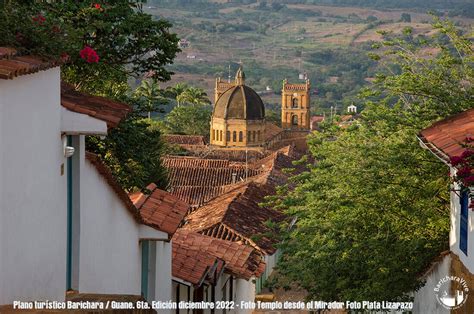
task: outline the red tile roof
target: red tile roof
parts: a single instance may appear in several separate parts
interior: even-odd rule
[[[251,169],[259,169],[261,173],[250,178],[245,182],[229,185],[227,191],[205,203],[187,216],[185,220],[184,229],[221,239],[233,241],[239,241],[252,246],[267,254],[273,254],[275,250],[274,245],[277,241],[268,234],[274,232],[266,224],[267,220],[281,221],[287,217],[276,210],[258,206],[263,201],[265,196],[275,194],[276,187],[287,183],[288,177],[286,169],[293,168],[295,173],[299,173],[304,170],[304,166],[293,166],[294,159],[277,150],[269,156],[250,165]]]
[[[12,79],[19,76],[30,74],[56,67],[64,63],[60,60],[50,60],[37,56],[26,55],[24,56],[20,56],[15,49],[6,47],[0,47],[0,79]]]
[[[198,135],[180,135],[171,134],[167,135],[163,136],[165,142],[166,142],[170,144],[183,145],[206,145],[206,142],[204,136]]]
[[[430,150],[444,160],[449,161],[450,157],[461,155],[464,150],[464,148],[459,144],[463,142],[466,137],[474,137],[474,108],[473,108],[437,122],[428,128],[420,132],[420,139],[427,145]]]
[[[182,245],[181,243],[172,243],[172,276],[188,282],[197,287],[201,286],[205,281],[209,281],[213,283],[217,282],[221,270],[224,265],[223,261],[208,253],[202,251],[196,248],[192,248],[186,245]]]
[[[227,272],[238,278],[242,278],[248,280],[254,277],[260,277],[265,269],[265,263],[263,260],[263,256],[255,249],[245,244],[218,239],[192,232],[182,229],[178,229],[172,240],[173,241],[173,245],[178,244],[204,252],[221,259],[225,262],[225,268]]]
[[[253,182],[246,182],[241,184],[234,189],[213,199],[196,210],[187,216],[183,228],[203,234],[221,239],[233,241],[241,241],[254,247],[267,254],[273,254],[275,251],[273,244],[277,242],[267,234],[273,231],[267,226],[266,222],[270,220],[277,222],[281,221],[286,218],[282,213],[259,205],[264,200],[264,196],[274,194],[275,190],[270,184],[264,184]]]
[[[323,121],[325,117],[322,115],[315,115],[311,117],[311,122],[321,122]]]
[[[85,114],[103,121],[107,123],[108,127],[114,127],[131,112],[131,108],[129,105],[98,96],[89,95],[75,90],[74,87],[66,83],[62,82],[61,85],[61,105],[67,109],[74,112]]]
[[[266,122],[265,125],[265,141],[271,140],[273,138],[282,132],[284,130],[273,123],[269,122]]]
[[[145,223],[171,235],[173,235],[188,211],[189,205],[182,201],[168,192],[158,189],[156,185],[152,183],[147,188],[149,194],[138,192],[130,194],[130,198],[135,206],[139,211],[142,218]]]
[[[325,117],[320,115],[316,115],[311,117],[311,130],[317,130],[319,126],[320,123],[324,121]]]
[[[167,157],[163,159],[163,165],[168,169],[168,177],[170,185],[170,192],[191,205],[195,207],[201,205],[205,202],[224,192],[229,190],[229,185],[243,180],[246,176],[251,177],[260,174],[262,170],[249,167],[247,171],[245,163],[239,162],[232,162],[227,160],[217,159],[209,159],[193,157]]]

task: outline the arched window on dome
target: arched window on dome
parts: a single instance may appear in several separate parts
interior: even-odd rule
[[[251,131],[248,131],[247,138],[247,142],[251,142]]]
[[[221,129],[219,132],[219,141],[222,141],[223,137],[223,132]]]
[[[243,132],[241,131],[239,131],[239,142],[243,142]]]
[[[258,141],[261,141],[261,131],[259,130],[258,129],[257,134]]]
[[[212,129],[211,130],[211,140],[215,141],[213,140],[215,140],[215,135],[214,131],[216,130]]]
[[[293,98],[292,101],[292,108],[298,108],[298,100],[297,98]]]
[[[293,126],[297,126],[298,124],[298,117],[297,115],[293,115],[292,117],[292,121],[291,121]]]
[[[235,131],[233,131],[233,136],[232,140],[233,142],[237,142],[237,132]]]
[[[253,131],[253,136],[252,137],[254,143],[256,140],[256,131]]]
[[[230,141],[231,133],[232,132],[228,131],[226,133],[226,141],[229,142]]]

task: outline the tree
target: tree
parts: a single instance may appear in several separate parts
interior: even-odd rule
[[[434,27],[449,38],[449,44],[441,47],[441,52],[433,58],[427,58],[412,44],[396,40],[387,43],[385,58],[378,60],[389,69],[396,65],[401,69],[401,73],[389,72],[379,75],[374,89],[362,91],[366,104],[360,120],[346,130],[325,122],[322,132],[312,134],[308,141],[311,155],[316,162],[308,164],[309,170],[290,179],[295,189],[281,188],[277,196],[269,199],[268,203],[298,218],[295,227],[290,230],[283,224],[281,235],[283,256],[279,265],[280,275],[278,284],[286,286],[295,281],[308,291],[309,297],[331,300],[400,300],[409,298],[409,293],[421,286],[420,276],[440,252],[448,248],[449,214],[449,180],[444,165],[419,146],[417,138],[419,131],[439,119],[474,106],[472,95],[474,91],[474,55],[471,43],[450,24],[436,21]]]
[[[167,100],[164,96],[164,91],[160,89],[160,87],[155,79],[148,79],[142,81],[140,86],[136,88],[133,94],[137,98],[142,100],[145,104],[145,109],[148,113],[148,118],[151,119],[151,112],[156,112],[160,110],[160,106],[167,104]]]
[[[155,102],[155,87],[151,85],[150,90],[142,93],[140,99],[128,97],[132,93],[127,81],[146,73],[155,80],[169,80],[171,73],[164,67],[172,62],[178,51],[178,37],[170,31],[171,25],[168,21],[155,19],[150,15],[143,12],[141,1],[119,0],[101,2],[89,0],[85,1],[24,1],[13,0],[0,2],[0,46],[14,47],[21,53],[38,55],[51,60],[57,59],[66,62],[62,67],[62,79],[74,85],[76,89],[126,102],[132,105],[136,111],[128,119],[124,121],[103,140],[95,137],[87,138],[87,148],[100,155],[126,190],[142,189],[152,181],[161,187],[166,187],[166,179],[160,158],[162,147],[159,130],[149,130],[150,122],[143,119],[143,115],[152,108],[148,106]],[[143,102],[147,108],[143,111]]]
[[[90,0],[88,1],[57,1],[51,2],[41,1],[10,1],[5,5],[0,23],[0,44],[17,48],[22,52],[40,55],[51,58],[60,58],[67,55],[69,61],[62,69],[64,78],[82,89],[92,92],[99,90],[106,90],[111,81],[103,80],[104,76],[111,77],[115,83],[126,83],[129,76],[138,76],[144,73],[149,73],[157,80],[166,80],[170,78],[171,73],[165,69],[164,65],[171,63],[179,49],[177,36],[170,32],[171,24],[164,20],[154,20],[152,16],[143,12],[139,1],[118,0],[102,4]],[[98,58],[94,60],[87,59],[81,54],[86,47],[95,53]]]
[[[182,93],[188,89],[188,85],[183,83],[178,83],[174,86],[171,86],[167,88],[166,88],[165,92],[168,98],[173,98],[176,100],[178,107],[180,104],[180,98]]]
[[[200,135],[209,136],[210,120],[212,112],[212,107],[208,105],[197,104],[192,106],[176,106],[166,117],[164,123],[167,132],[175,134]]]
[[[405,22],[410,23],[411,21],[411,15],[408,13],[402,13],[401,16],[400,20],[401,22]]]
[[[175,98],[178,100],[178,104],[188,103],[194,105],[205,105],[210,104],[210,101],[206,93],[203,89],[194,87],[190,87],[185,90],[179,95]]]
[[[161,138],[161,134],[160,130],[152,127],[151,121],[132,115],[109,132],[108,136],[104,140],[97,137],[89,137],[87,141],[87,149],[99,155],[102,159],[109,167],[117,180],[125,190],[130,191],[140,190],[146,187],[149,183],[154,182],[160,189],[166,189],[168,182],[165,168],[161,164],[162,151],[165,147]]]

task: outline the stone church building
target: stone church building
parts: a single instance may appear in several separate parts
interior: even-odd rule
[[[269,147],[277,126],[271,125],[265,121],[265,106],[259,95],[251,88],[245,84],[245,74],[241,66],[236,74],[234,82],[226,82],[218,78],[215,87],[215,101],[210,128],[210,146],[219,149],[225,148],[232,149],[237,149],[241,148],[261,150]],[[281,129],[276,131],[281,134],[279,140],[285,132],[287,138],[289,134],[299,138],[303,137],[310,131],[310,84],[308,80],[302,84],[290,84],[286,79],[283,83],[282,96]]]

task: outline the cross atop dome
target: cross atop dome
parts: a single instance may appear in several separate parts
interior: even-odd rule
[[[235,77],[235,84],[239,86],[241,85],[245,85],[245,73],[244,73],[242,64],[241,63]]]

